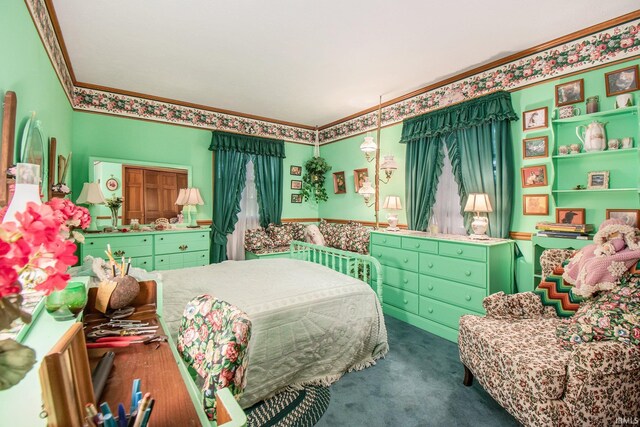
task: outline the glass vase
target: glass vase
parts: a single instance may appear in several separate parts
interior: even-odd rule
[[[53,292],[45,298],[45,310],[58,321],[64,321],[74,319],[83,309],[87,302],[87,291],[83,282],[69,282],[66,288],[62,290]]]
[[[117,228],[118,219],[118,215],[119,207],[110,207],[111,213],[112,226],[113,228]]]

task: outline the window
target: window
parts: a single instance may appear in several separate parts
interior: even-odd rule
[[[241,197],[240,206],[240,210],[234,232],[228,237],[227,248],[227,255],[229,260],[245,260],[244,245],[244,238],[245,230],[257,228],[260,226],[259,219],[259,209],[257,199],[257,191],[255,183],[254,163],[250,160],[246,166],[246,184]]]
[[[442,172],[440,176],[437,188],[435,203],[432,209],[432,216],[435,216],[438,226],[438,232],[448,234],[457,234],[466,235],[467,232],[464,226],[464,219],[461,213],[461,202],[459,194],[459,186],[455,179],[446,144],[443,143],[444,149],[444,155]]]

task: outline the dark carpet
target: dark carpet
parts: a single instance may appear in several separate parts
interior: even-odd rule
[[[456,344],[414,327],[404,322],[385,316],[390,350],[385,359],[379,360],[376,365],[361,371],[348,373],[331,387],[331,399],[328,409],[316,425],[329,427],[344,426],[365,426],[369,427],[386,426],[400,427],[423,426],[518,426],[517,421],[494,401],[475,380],[472,388],[462,385],[463,371]]]
[[[328,407],[330,400],[330,391],[328,387],[308,385],[301,389],[292,389],[286,390],[269,399],[261,402],[247,410],[247,427],[311,427],[315,425]]]

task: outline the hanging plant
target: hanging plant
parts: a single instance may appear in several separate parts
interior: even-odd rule
[[[304,196],[304,200],[307,201],[311,198],[315,199],[318,202],[328,200],[328,196],[324,185],[325,181],[325,174],[332,168],[323,157],[315,157],[305,162],[305,173],[303,177],[303,182],[302,195]]]

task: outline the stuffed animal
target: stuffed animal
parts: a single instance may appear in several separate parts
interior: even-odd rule
[[[595,256],[610,256],[615,254],[627,247],[632,250],[636,250],[640,249],[638,242],[637,229],[625,224],[621,219],[609,219],[602,223],[599,230],[594,237],[594,243],[598,245],[594,251]]]
[[[306,227],[304,231],[304,237],[306,242],[322,246],[326,246],[325,240],[317,225],[311,224]]]

